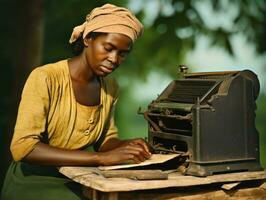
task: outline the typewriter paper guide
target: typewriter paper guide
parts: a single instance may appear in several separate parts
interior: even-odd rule
[[[119,169],[135,167],[144,166],[155,164],[163,163],[176,157],[180,155],[181,154],[153,154],[150,159],[149,159],[137,164],[125,164],[109,166],[99,166],[98,168],[101,170],[110,170]]]

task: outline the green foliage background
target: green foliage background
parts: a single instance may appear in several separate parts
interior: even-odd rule
[[[192,0],[156,0],[150,1],[128,0],[113,0],[109,1],[101,0],[66,0],[62,1],[48,0],[39,0],[43,2],[44,18],[43,58],[41,64],[52,62],[72,56],[68,42],[70,36],[74,26],[83,23],[86,15],[92,9],[105,3],[112,3],[120,6],[124,6],[135,1],[141,4],[140,8],[136,13],[139,18],[144,21],[150,13],[146,11],[147,4],[156,3],[161,7],[152,21],[146,24],[145,32],[142,38],[136,42],[132,52],[125,63],[113,74],[121,84],[121,93],[120,100],[117,106],[117,112],[116,119],[122,138],[147,137],[147,124],[141,115],[136,114],[140,105],[145,110],[150,100],[157,98],[154,96],[149,99],[138,96],[137,98],[132,96],[133,82],[140,82],[144,84],[150,72],[155,71],[164,75],[167,75],[173,79],[178,77],[177,68],[178,65],[186,62],[184,58],[188,52],[194,48],[199,36],[207,36],[210,40],[212,45],[222,48],[231,55],[234,56],[234,52],[231,41],[232,37],[239,33],[244,34],[248,42],[255,46],[257,54],[265,56],[266,48],[266,40],[264,39],[266,34],[266,3],[262,0],[251,1],[245,0],[226,1],[224,0],[204,0],[200,1]],[[16,56],[15,51],[20,44],[16,43],[16,39],[20,34],[20,30],[17,29],[17,16],[19,5],[24,5],[23,1],[17,0],[2,0],[0,9],[1,23],[1,37],[0,37],[2,48],[0,56],[0,88],[1,92],[0,105],[0,137],[5,139],[0,139],[1,155],[6,161],[10,160],[10,155],[8,150],[9,140],[13,128],[7,126],[12,117],[10,107],[14,107],[12,95],[13,85],[15,81],[15,70],[18,66],[15,65]],[[213,12],[227,14],[228,8],[235,8],[235,14],[231,20],[233,25],[230,29],[218,25],[213,27],[209,25],[207,21],[203,19],[198,9],[198,3],[204,3],[208,5]],[[257,102],[257,114],[256,123],[260,134],[261,150],[261,158],[263,166],[266,168],[266,93],[261,93]],[[165,11],[167,7],[172,9],[168,12]],[[27,21],[20,20],[26,25]],[[181,32],[186,33],[185,35],[179,34]],[[1,170],[3,174],[6,169]]]

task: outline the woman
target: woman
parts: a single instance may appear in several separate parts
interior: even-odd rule
[[[74,29],[70,41],[76,54],[73,58],[38,67],[30,74],[24,87],[18,113],[17,120],[11,144],[11,150],[14,160],[7,173],[1,196],[1,200],[22,199],[43,199],[47,200],[58,199],[82,199],[79,185],[70,181],[58,173],[57,167],[68,165],[88,166],[111,165],[129,162],[141,162],[149,158],[151,154],[146,142],[142,139],[122,140],[117,139],[117,129],[114,123],[114,109],[118,94],[117,82],[106,76],[115,70],[123,61],[132,48],[133,42],[142,34],[143,26],[129,10],[109,4],[96,8],[86,17],[86,22]],[[90,152],[86,149],[92,145],[96,152]]]

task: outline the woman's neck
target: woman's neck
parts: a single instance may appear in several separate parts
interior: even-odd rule
[[[75,81],[82,82],[87,82],[87,83],[96,81],[97,79],[98,81],[98,77],[96,76],[95,75],[91,69],[88,65],[88,64],[85,58],[81,55],[72,58],[67,62],[69,62],[69,66],[70,74],[71,78],[75,80]]]

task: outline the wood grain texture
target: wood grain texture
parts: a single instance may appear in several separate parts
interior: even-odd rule
[[[177,172],[172,173],[168,174],[168,180],[134,180],[126,178],[107,178],[103,177],[97,168],[89,167],[61,167],[59,170],[61,173],[73,180],[87,187],[104,192],[118,192],[129,191],[142,190],[157,189],[173,187],[184,187],[193,186],[206,185],[216,183],[223,183],[238,182],[250,180],[266,180],[266,171],[243,172],[222,174],[205,177],[184,176]]]

